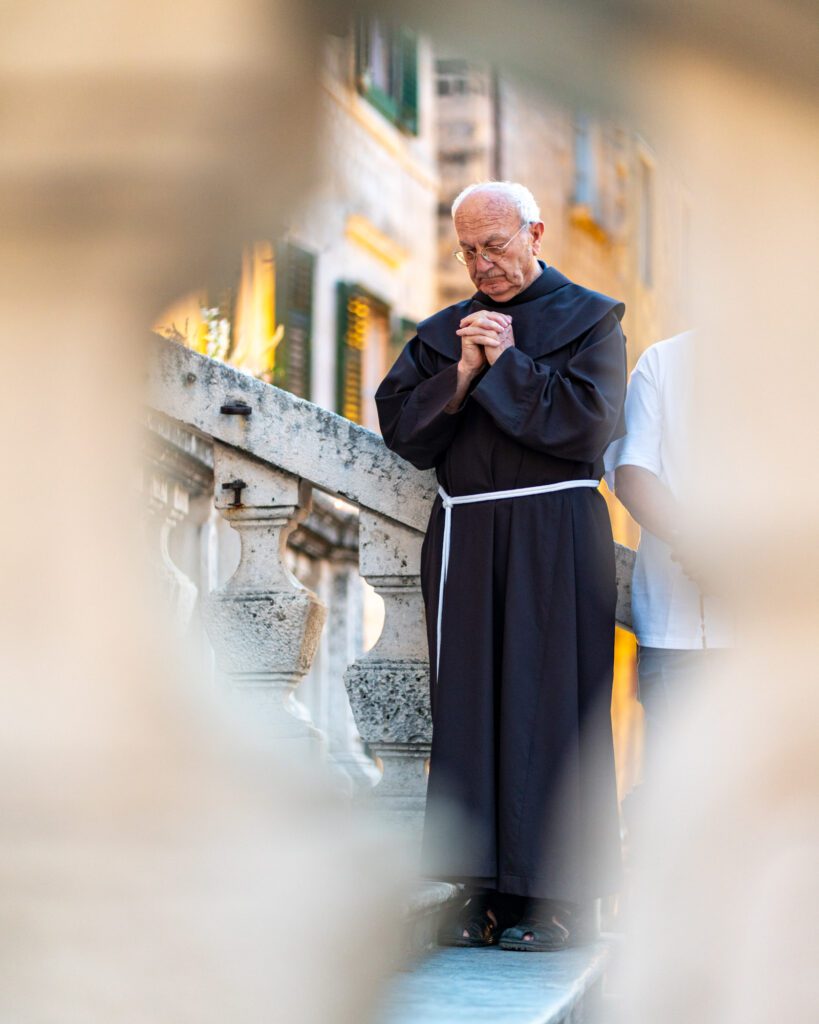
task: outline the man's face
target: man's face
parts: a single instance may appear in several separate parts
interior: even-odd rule
[[[508,300],[528,286],[539,272],[536,256],[539,251],[543,227],[540,221],[518,231],[522,224],[518,210],[504,198],[490,194],[478,192],[466,198],[457,209],[454,219],[454,224],[459,246],[465,250],[475,250],[490,245],[502,245],[512,238],[501,257],[494,262],[489,262],[480,255],[466,264],[470,277],[477,288],[493,298],[502,301]]]

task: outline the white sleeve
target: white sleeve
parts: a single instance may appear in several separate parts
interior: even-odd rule
[[[623,465],[633,465],[648,470],[659,477],[662,469],[661,444],[662,438],[662,410],[658,386],[649,361],[641,358],[630,377],[625,404],[626,435],[607,448],[604,459],[607,482],[612,489],[614,469]]]

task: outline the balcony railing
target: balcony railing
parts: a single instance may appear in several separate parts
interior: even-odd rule
[[[328,748],[326,735],[318,729],[295,695],[311,666],[327,623],[327,605],[291,569],[294,537],[311,535],[331,550],[351,548],[356,531],[334,524],[326,494],[358,507],[357,570],[384,600],[384,627],[375,645],[347,665],[343,656],[335,662],[337,718],[346,712],[345,688],[358,731],[382,767],[381,780],[372,788],[372,763],[362,766],[353,736],[345,753],[358,789],[370,788],[387,817],[417,831],[423,812],[431,737],[426,636],[419,574],[421,542],[436,489],[434,471],[419,471],[386,448],[380,436],[316,405],[167,340],[152,339],[148,393],[148,454],[145,486],[157,539],[158,573],[182,624],[188,624],[197,606],[220,672],[251,699],[277,739],[319,754]],[[170,533],[188,517],[204,525],[213,506],[239,537],[241,550],[234,573],[220,583],[219,572],[199,573],[198,583],[171,554]],[[618,624],[630,629],[630,584],[634,552],[617,545]],[[308,530],[311,514],[325,525]]]

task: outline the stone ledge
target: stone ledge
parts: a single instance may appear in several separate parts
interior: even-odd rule
[[[388,988],[375,1024],[452,1024],[462,1021],[478,1024],[585,1024],[590,1020],[610,956],[610,943],[602,940],[587,946],[552,953],[512,952],[493,947],[482,949],[438,948],[412,970],[399,974]]]
[[[447,911],[460,892],[460,887],[451,883],[435,881],[426,881],[415,884],[407,899],[405,905],[405,952],[409,960],[408,969],[412,969],[413,959],[435,947],[437,930],[442,914]]]
[[[420,531],[425,529],[436,488],[434,471],[420,471],[388,449],[379,435],[340,416],[241,371],[158,336],[148,338],[151,351],[148,362],[147,401],[151,409],[207,437],[213,438],[305,479],[320,488]],[[240,400],[252,407],[249,417],[220,414],[222,403]]]

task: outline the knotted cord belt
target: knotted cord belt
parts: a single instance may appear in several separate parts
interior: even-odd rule
[[[597,488],[600,480],[592,479],[580,479],[520,488],[455,496],[449,496],[442,486],[438,485],[438,492],[442,498],[445,516],[439,591],[438,600],[436,666],[436,683],[437,683],[440,655],[444,591],[449,559],[451,535],[451,513],[454,505],[552,492],[581,487]]]

